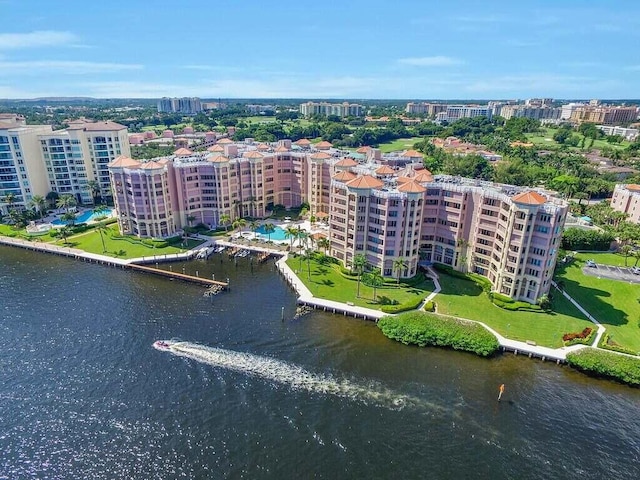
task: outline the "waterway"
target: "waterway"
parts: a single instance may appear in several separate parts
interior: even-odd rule
[[[453,351],[407,347],[384,338],[372,322],[317,312],[293,320],[296,299],[270,262],[259,265],[215,254],[210,260],[171,265],[173,270],[231,280],[231,290],[207,299],[202,286],[0,246],[0,479],[45,478],[83,479],[132,478],[397,478],[640,479],[640,390],[584,376],[567,367],[511,355],[489,360]],[[187,342],[181,355],[153,349],[156,339],[178,339]],[[496,402],[499,384],[507,385],[502,402]]]

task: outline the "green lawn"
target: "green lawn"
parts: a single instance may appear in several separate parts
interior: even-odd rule
[[[160,255],[178,253],[185,251],[202,243],[201,241],[192,240],[188,240],[186,248],[172,246],[168,246],[163,248],[153,248],[137,242],[134,237],[130,237],[132,241],[121,239],[114,239],[104,232],[103,236],[107,252],[103,252],[103,248],[99,232],[93,230],[80,234],[68,238],[68,246],[80,249],[90,253],[94,253],[119,258],[134,258],[146,256]],[[117,227],[111,226],[108,231],[117,234]],[[62,239],[55,243],[63,246]]]
[[[625,257],[618,253],[610,253],[606,252],[604,253],[582,253],[578,254],[576,258],[583,260],[594,260],[596,264],[600,264],[625,267]],[[627,266],[631,267],[635,265],[636,259],[630,256],[627,259]]]
[[[558,148],[561,146],[552,138],[557,131],[556,129],[546,128],[543,127],[539,132],[526,134],[527,140],[538,147],[554,149]],[[603,139],[599,139],[594,141],[592,149],[600,149],[605,146],[615,149],[623,149],[631,144],[627,141],[623,141],[619,144],[612,144]],[[569,150],[574,151],[580,151],[580,148],[574,147],[569,147]],[[572,132],[582,140],[583,135],[577,132]],[[586,139],[586,145],[590,145],[590,139]]]
[[[567,292],[591,314],[606,327],[612,341],[624,347],[640,353],[640,284],[634,284],[587,275],[582,272],[585,260],[593,259],[598,263],[609,263],[604,260],[615,259],[619,255],[583,253],[577,255],[575,260],[568,265],[558,265],[556,272],[556,281],[562,281]],[[625,260],[620,256],[623,265]]]
[[[12,226],[4,224],[0,224],[0,235],[11,237],[18,237],[26,239],[31,239],[35,241],[44,242],[51,242],[55,239],[48,234],[48,233],[40,235],[30,235],[27,233],[25,228],[16,229]]]
[[[340,273],[338,265],[329,263],[322,264],[315,260],[310,261],[310,277],[306,261],[300,262],[300,258],[288,257],[287,263],[303,282],[315,297],[346,303],[351,302],[355,305],[373,309],[380,309],[381,304],[373,301],[373,288],[360,283],[360,298],[357,298],[357,277],[347,278]],[[416,286],[407,285],[402,282],[398,286],[394,279],[388,279],[383,286],[376,289],[376,295],[379,300],[386,298],[390,300],[396,300],[401,304],[419,297],[423,298],[433,291],[433,284],[432,280],[426,280]]]
[[[553,312],[549,313],[521,312],[512,312],[495,306],[479,286],[470,281],[439,273],[442,290],[434,299],[439,313],[457,316],[483,322],[504,336],[516,340],[524,341],[531,340],[540,345],[555,348],[562,347],[562,334],[581,331],[586,327],[595,327],[577,309],[559,294],[554,295],[553,304]]]
[[[395,140],[391,142],[380,144],[378,148],[384,153],[387,153],[395,151],[402,151],[410,149],[413,149],[413,145],[423,139],[422,137],[411,137],[409,138],[402,138]]]

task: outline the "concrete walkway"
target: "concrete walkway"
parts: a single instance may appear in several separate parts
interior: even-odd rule
[[[599,322],[590,314],[574,299],[566,292],[560,289],[556,283],[556,282],[552,280],[552,284],[556,289],[562,293],[564,297],[568,300],[582,313],[592,322],[597,325],[598,329],[596,337],[591,345],[595,348],[599,348],[598,345],[602,337],[606,330],[604,326]]]
[[[286,254],[276,262],[277,268],[291,286],[292,286],[299,296],[298,303],[315,307],[330,312],[373,320],[377,320],[388,314],[381,311],[329,300],[314,297],[310,291],[286,263],[288,256]]]

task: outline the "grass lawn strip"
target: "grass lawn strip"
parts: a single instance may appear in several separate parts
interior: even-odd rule
[[[443,290],[434,298],[438,313],[480,321],[492,328],[506,338],[526,342],[527,340],[534,341],[538,345],[554,348],[558,348],[563,346],[562,336],[566,333],[579,332],[588,327],[594,328],[594,324],[588,320],[571,303],[558,293],[553,296],[553,313],[516,312],[505,310],[494,305],[480,287],[471,281],[439,273],[439,280]]]
[[[103,232],[103,236],[107,252],[103,252],[102,242],[98,231],[93,230],[69,237],[67,246],[88,252],[118,258],[135,258],[149,256],[181,253],[202,243],[202,241],[188,240],[187,248],[183,248],[178,246],[169,246],[161,248],[155,248],[139,243],[135,243],[122,239],[113,239],[109,234],[118,234],[117,227],[111,227],[106,230],[110,233]],[[56,244],[63,245],[62,239]]]
[[[618,255],[606,254],[581,253],[576,255],[575,260],[567,265],[558,265],[556,272],[556,281],[562,284],[567,293],[571,296],[606,328],[610,341],[632,351],[640,353],[640,284],[633,284],[628,282],[595,277],[590,275],[586,275],[581,271],[586,260],[593,259],[598,263],[607,263],[615,260],[618,256],[624,263],[624,258]]]
[[[307,263],[304,259],[301,264],[299,257],[290,256],[287,260],[288,265],[311,292],[314,297],[345,303],[350,302],[357,306],[379,310],[382,305],[379,300],[397,301],[401,304],[420,298],[424,298],[434,290],[433,281],[426,279],[416,286],[403,284],[402,280],[398,286],[394,279],[386,279],[384,286],[378,287],[375,292],[379,302],[373,302],[373,288],[360,281],[360,298],[357,298],[357,277],[347,278],[340,273],[338,265],[331,263],[322,264],[315,260],[311,260],[310,265],[311,274],[309,275]]]

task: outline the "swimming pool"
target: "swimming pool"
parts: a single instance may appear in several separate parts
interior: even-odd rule
[[[105,217],[103,216],[110,217],[113,213],[113,209],[106,209],[106,210],[98,214],[91,210],[87,210],[81,214],[77,216],[75,222],[76,224],[81,223],[85,223],[90,221],[94,221],[98,217]],[[65,225],[68,223],[62,220],[58,219],[51,222],[54,225]]]
[[[275,229],[270,235],[270,239],[273,241],[283,241],[287,239],[285,232],[281,227],[275,225]],[[260,234],[264,239],[269,239],[269,235],[266,232],[263,225],[256,230],[256,233]]]

